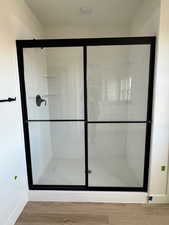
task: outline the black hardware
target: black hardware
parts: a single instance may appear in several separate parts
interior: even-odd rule
[[[36,104],[39,108],[41,106],[42,102],[44,102],[46,107],[47,101],[45,99],[41,99],[43,98],[39,95],[37,95],[36,98]]]
[[[145,36],[147,37],[127,37],[107,38],[90,38],[70,39],[49,39],[29,40],[17,40],[17,46],[21,48],[21,49],[26,48],[38,48],[45,47],[43,48],[54,47],[73,47],[77,46],[79,47],[86,46],[90,46],[109,45],[135,45],[140,44],[138,45],[152,44],[153,40],[154,42],[155,37],[151,37]]]
[[[25,122],[82,122],[86,121],[82,119],[81,120],[71,119],[63,120],[65,119],[61,120],[63,119],[58,120],[56,119],[57,120],[54,119],[52,120],[28,120]]]
[[[153,200],[153,196],[148,196],[148,201],[152,201]]]
[[[86,187],[90,186],[88,184],[88,179],[89,181],[88,176],[88,99],[87,94],[88,96],[87,87],[87,46],[83,46],[83,61],[84,77],[84,117],[85,121],[84,126],[85,124],[84,128],[85,140],[85,185]]]
[[[4,99],[0,100],[0,102],[9,102],[16,101],[16,97],[14,98],[9,97],[8,99]]]

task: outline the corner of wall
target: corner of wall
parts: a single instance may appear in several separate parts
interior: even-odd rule
[[[5,224],[3,225],[14,225],[16,222],[18,218],[22,212],[24,208],[28,201],[28,196],[23,195],[23,198],[19,201],[17,205],[13,210],[7,219]]]

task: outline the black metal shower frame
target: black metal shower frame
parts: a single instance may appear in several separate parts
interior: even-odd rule
[[[18,62],[19,74],[20,86],[22,109],[23,123],[25,146],[25,148],[27,167],[28,184],[30,190],[70,190],[93,191],[120,191],[135,192],[133,191],[142,192],[147,192],[148,188],[149,165],[150,153],[151,130],[152,120],[153,89],[154,75],[155,55],[155,51],[156,37],[152,36],[152,37],[145,36],[147,37],[130,37],[108,38],[102,38],[68,39],[49,39],[17,40],[16,42]],[[87,46],[112,46],[114,45],[150,45],[149,79],[148,98],[147,107],[147,121],[88,121],[87,96]],[[26,98],[26,94],[24,74],[24,67],[23,48],[46,48],[49,47],[83,47],[83,55],[84,77],[84,120],[28,120],[28,116]],[[144,179],[142,187],[109,187],[103,186],[99,187],[89,186],[88,182],[88,125],[89,123],[142,123],[146,124],[146,135],[145,148],[144,171]],[[53,122],[84,122],[85,136],[85,185],[41,185],[33,184],[32,167],[29,133],[28,122]]]

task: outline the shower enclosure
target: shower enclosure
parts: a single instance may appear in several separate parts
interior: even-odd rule
[[[147,191],[149,163],[150,143],[152,116],[152,104],[155,49],[155,37],[133,37],[129,38],[113,38],[38,40],[17,40],[17,47],[19,71],[25,142],[29,188],[36,190],[82,190],[139,191]]]

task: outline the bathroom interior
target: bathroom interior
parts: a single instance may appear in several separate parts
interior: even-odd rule
[[[65,218],[70,220],[66,223],[79,223],[79,215],[86,214],[81,220],[84,224],[92,224],[96,223],[107,224],[93,214],[94,208],[99,210],[95,213],[100,216],[100,208],[94,203],[125,203],[110,212],[113,224],[117,214],[117,224],[122,224],[124,219],[130,220],[129,225],[136,221],[133,205],[127,209],[128,203],[134,203],[134,208],[139,203],[138,216],[138,223],[161,223],[162,218],[167,221],[168,217],[164,215],[164,210],[168,214],[167,208],[160,206],[154,210],[153,204],[164,203],[169,203],[169,183],[168,162],[169,150],[168,146],[169,128],[168,103],[169,95],[168,59],[169,49],[169,32],[168,28],[169,14],[169,0],[108,0],[104,1],[92,0],[7,0],[2,2],[0,17],[1,30],[0,75],[1,116],[0,137],[0,177],[1,191],[0,198],[3,203],[0,207],[0,224],[7,225],[14,224],[21,213],[26,215],[24,221],[22,215],[17,224],[44,224],[44,217],[40,218],[39,213],[45,213],[51,222],[65,223]],[[103,204],[103,216],[107,214],[106,208],[108,204]],[[77,209],[79,213],[72,218],[72,214]],[[76,209],[71,207],[73,201],[76,205]],[[124,218],[124,207],[127,213]],[[72,208],[69,212],[64,208]],[[81,208],[83,201],[85,206]]]

